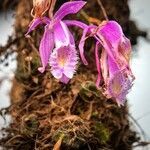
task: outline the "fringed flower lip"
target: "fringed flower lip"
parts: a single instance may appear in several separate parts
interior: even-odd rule
[[[51,72],[54,77],[64,83],[67,84],[69,81],[73,76],[76,70],[76,66],[78,62],[78,59],[77,52],[74,46],[69,46],[70,45],[66,46],[62,46],[58,48],[55,48],[50,57],[49,63],[51,67]]]
[[[64,3],[54,15],[54,16],[50,19],[46,17],[39,18],[35,18],[30,25],[28,31],[26,35],[28,34],[38,26],[38,25],[45,24],[45,29],[44,34],[42,38],[40,43],[40,47],[39,49],[42,65],[43,66],[38,69],[42,74],[44,72],[51,54],[55,46],[58,48],[58,40],[56,43],[55,38],[59,39],[61,34],[58,29],[56,29],[60,24],[60,23],[65,16],[70,14],[74,14],[78,12],[86,3],[85,1],[74,1],[72,2],[68,2]],[[67,37],[63,37],[63,41],[67,41],[68,39]],[[70,34],[63,34],[65,35],[69,35],[73,40],[73,36],[69,33]]]
[[[103,68],[104,72],[107,72],[107,76],[105,80],[105,89],[106,87],[105,95],[106,93],[107,97],[114,98],[116,98],[115,99],[119,106],[124,104],[126,97],[126,96],[129,92],[133,84],[133,79],[131,75],[129,73],[127,69],[128,68],[122,68],[121,70],[113,60],[112,58],[108,56],[106,61],[107,63],[107,68]],[[105,70],[106,69],[108,70]]]

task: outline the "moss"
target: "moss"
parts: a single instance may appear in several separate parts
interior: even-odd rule
[[[107,144],[105,143],[109,140],[110,136],[109,130],[101,123],[98,123],[98,122],[94,124],[94,131],[95,135],[100,141],[100,143],[105,144]]]
[[[99,113],[96,111],[94,111],[91,116],[91,117],[96,118],[98,118]]]
[[[79,92],[79,94],[83,100],[88,101],[91,99],[89,98],[93,96],[99,98],[100,98],[102,94],[101,95],[101,91],[96,88],[98,87],[96,87],[94,82],[88,81],[84,83],[81,88]]]
[[[72,136],[71,133],[65,133],[65,131],[58,130],[60,131],[56,132],[56,133],[53,138],[52,138],[54,143],[56,143],[59,139],[63,137],[62,145],[65,145],[71,147],[78,147],[76,146],[80,143],[76,144],[75,140],[78,140],[76,139],[72,140]]]
[[[57,131],[53,137],[54,142],[57,142],[63,135],[63,140],[67,139],[66,138],[65,134],[63,133],[64,132],[59,130],[58,133]]]
[[[26,135],[27,136],[33,137],[37,131],[39,126],[39,123],[37,119],[37,116],[33,114],[27,116],[26,117],[25,115],[22,121],[21,132],[21,133]]]
[[[34,57],[34,59],[33,59],[31,64],[32,72],[32,73],[37,72],[37,68],[40,66],[40,62],[38,57]]]

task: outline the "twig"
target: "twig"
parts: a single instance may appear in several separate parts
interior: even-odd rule
[[[102,10],[104,16],[107,22],[109,20],[105,9],[101,1],[102,0],[97,0],[97,1],[99,5]]]
[[[33,50],[34,51],[36,52],[37,56],[40,56],[38,52],[38,50],[35,46],[34,41],[31,36],[29,36],[27,37],[29,44]]]
[[[89,21],[89,17],[85,11],[81,10],[80,13],[87,21]]]
[[[99,20],[99,19],[91,17],[88,15],[87,14],[85,11],[81,10],[80,14],[90,23],[94,23],[98,25],[102,22]]]
[[[140,130],[142,135],[143,135],[144,141],[146,141],[146,136],[145,132],[139,124],[134,118],[131,114],[128,114],[129,116],[134,122]]]

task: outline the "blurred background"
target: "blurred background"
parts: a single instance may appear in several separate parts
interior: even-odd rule
[[[134,74],[136,78],[135,83],[131,91],[128,95],[128,101],[130,105],[130,112],[140,125],[145,132],[146,135],[149,140],[150,138],[150,125],[149,127],[150,121],[150,41],[140,37],[139,39],[138,37],[138,43],[137,45],[133,47],[133,54],[131,62],[131,66]],[[146,30],[148,32],[148,36],[150,39],[150,20],[149,16],[150,12],[149,5],[150,7],[150,0],[130,0],[131,19],[135,20],[139,28]]]
[[[11,88],[11,80],[13,79],[14,73],[16,69],[17,65],[17,63],[15,59],[16,58],[16,54],[15,53],[12,55],[8,55],[7,59],[6,60],[4,56],[0,56],[0,109],[5,108],[3,107],[8,107],[10,103],[9,93]],[[4,12],[6,13],[0,11],[0,45],[2,45],[2,46],[6,44],[8,39],[8,36],[12,34],[13,32],[13,23],[14,21],[13,16],[13,12],[11,11]],[[2,126],[6,126],[6,123],[2,117],[0,117],[0,129]],[[9,123],[9,118],[8,116],[7,120]]]
[[[139,40],[137,45],[133,47],[133,52],[132,56],[131,65],[133,72],[136,78],[134,85],[131,91],[128,95],[128,100],[130,112],[131,114],[137,122],[136,126],[140,134],[144,134],[142,133],[145,132],[145,136],[149,141],[150,139],[150,126],[149,128],[150,120],[150,66],[150,41],[141,37],[137,39]],[[15,59],[16,58],[16,54],[14,52],[13,54],[8,56],[7,59],[3,59],[6,57],[1,56],[0,59],[0,109],[9,106],[10,103],[9,94],[11,87],[11,80],[13,79],[14,73],[16,69],[17,63]],[[137,25],[142,29],[147,31],[149,34],[150,30],[150,20],[149,16],[150,12],[149,5],[150,7],[150,0],[130,0],[129,3],[131,12],[131,16],[132,20],[136,21]],[[7,42],[8,36],[12,34],[13,32],[13,23],[14,21],[13,16],[13,12],[11,11],[5,12],[7,13],[0,12],[0,45],[5,45]],[[0,117],[0,128],[7,125],[5,121]],[[9,115],[7,119],[9,123]],[[142,129],[142,130],[138,127],[139,125]]]

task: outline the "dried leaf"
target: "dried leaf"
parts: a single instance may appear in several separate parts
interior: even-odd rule
[[[62,135],[59,139],[54,146],[53,150],[60,150],[61,145],[64,135]]]

